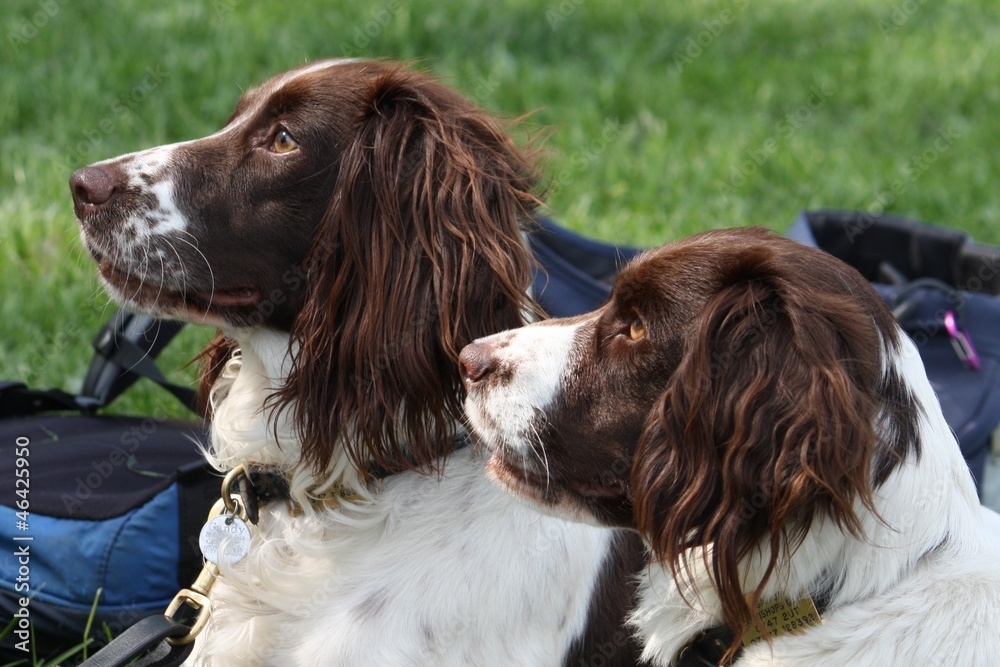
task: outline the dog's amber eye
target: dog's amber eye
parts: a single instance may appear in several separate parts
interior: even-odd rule
[[[273,152],[278,153],[287,153],[298,149],[299,145],[290,134],[290,133],[285,130],[280,130],[275,136],[271,147]]]
[[[640,319],[636,318],[631,324],[629,332],[630,339],[633,341],[637,341],[646,336],[646,328]]]

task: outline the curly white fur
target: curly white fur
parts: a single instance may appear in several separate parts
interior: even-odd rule
[[[274,463],[288,470],[293,497],[306,509],[305,516],[291,517],[282,503],[266,505],[254,532],[249,557],[224,569],[212,592],[213,614],[187,665],[256,667],[268,665],[378,667],[401,665],[536,667],[561,664],[566,650],[584,628],[593,588],[610,545],[610,532],[540,515],[495,486],[486,477],[481,454],[470,447],[453,454],[441,477],[407,473],[395,475],[369,490],[358,481],[356,470],[341,456],[328,479],[318,480],[308,468],[297,466],[298,448],[290,420],[261,412],[266,397],[287,370],[287,338],[265,332],[241,333],[242,353],[230,362],[212,395],[216,406],[210,460],[223,471],[238,463]],[[325,511],[309,510],[308,489],[321,484],[345,483],[368,493],[368,500]]]

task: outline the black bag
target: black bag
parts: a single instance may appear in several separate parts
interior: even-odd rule
[[[930,381],[939,398],[945,418],[955,432],[963,454],[980,488],[992,435],[1000,422],[1000,297],[1000,249],[974,243],[967,234],[898,217],[857,212],[819,211],[801,213],[787,235],[805,244],[821,248],[858,269],[870,281],[892,309],[899,322],[918,347]]]
[[[207,467],[195,444],[206,440],[201,421],[166,420],[149,417],[99,416],[93,411],[106,406],[141,376],[158,383],[189,406],[194,403],[193,391],[168,383],[152,360],[182,326],[120,311],[99,333],[94,343],[96,352],[78,396],[58,390],[36,391],[14,382],[0,383],[0,535],[7,546],[1,558],[0,618],[12,618],[14,626],[0,647],[0,662],[30,656],[21,649],[32,645],[41,659],[84,641],[84,630],[96,602],[91,634],[97,646],[105,639],[104,624],[115,635],[144,617],[162,613],[179,588],[189,585],[202,566],[196,537],[219,491],[220,479]]]

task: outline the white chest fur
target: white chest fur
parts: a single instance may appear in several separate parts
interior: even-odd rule
[[[593,586],[608,546],[609,532],[540,515],[495,487],[484,475],[480,454],[467,448],[453,456],[442,479],[409,473],[391,477],[370,504],[293,518],[280,503],[268,506],[255,533],[249,558],[223,573],[213,592],[214,613],[191,664],[258,666],[271,665],[348,665],[352,667],[402,665],[535,667],[560,664],[562,654],[583,629]]]
[[[401,473],[373,487],[370,501],[291,518],[282,502],[265,506],[247,558],[224,570],[212,593],[213,613],[188,665],[257,667],[414,665],[498,667],[560,665],[567,648],[583,631],[593,590],[611,542],[611,532],[542,515],[501,490],[486,478],[482,454],[471,446],[452,455],[442,476]],[[274,355],[248,354],[244,361],[233,365],[228,392],[219,392],[213,443],[216,465],[267,461],[292,468],[293,495],[317,482],[293,464],[298,454],[290,429],[279,427],[280,449],[259,408],[269,388]]]

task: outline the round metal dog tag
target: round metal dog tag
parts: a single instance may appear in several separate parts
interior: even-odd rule
[[[207,560],[217,565],[224,563],[231,565],[240,561],[248,554],[251,538],[250,531],[245,522],[233,515],[220,515],[208,521],[202,528],[199,538],[199,545],[203,555]]]

